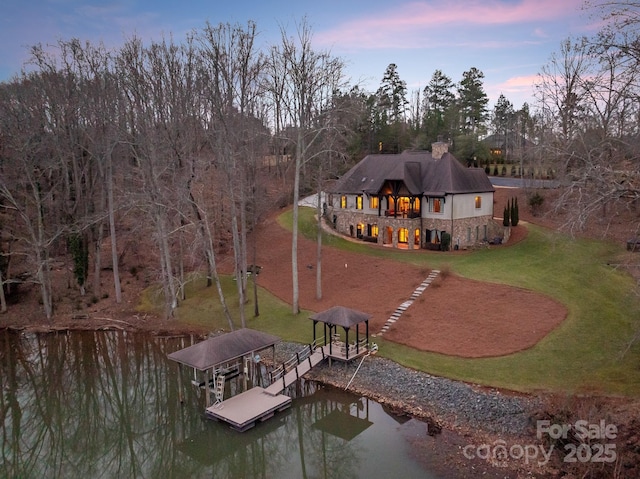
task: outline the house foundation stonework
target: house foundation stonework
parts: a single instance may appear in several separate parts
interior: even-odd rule
[[[326,217],[338,233],[365,241],[396,248],[411,249],[439,249],[442,243],[448,243],[451,248],[465,248],[494,239],[500,230],[493,218],[493,187],[483,169],[465,167],[447,151],[447,144],[438,143],[433,146],[433,153],[408,151],[398,155],[369,155],[345,174],[330,191],[325,210]]]

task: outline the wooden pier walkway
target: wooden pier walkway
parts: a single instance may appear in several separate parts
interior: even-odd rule
[[[265,393],[273,395],[276,395],[283,391],[285,388],[293,383],[322,361],[327,357],[323,348],[320,347],[305,359],[298,364],[292,369],[273,382],[270,386],[265,389]]]

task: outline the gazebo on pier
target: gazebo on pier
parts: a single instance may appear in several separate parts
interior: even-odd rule
[[[314,314],[310,318],[313,322],[313,333],[314,345],[317,341],[316,328],[317,323],[323,323],[324,327],[324,345],[328,347],[328,354],[330,358],[346,361],[359,357],[369,352],[369,320],[372,316],[360,311],[340,306],[336,306],[322,312]],[[349,331],[355,327],[355,339],[353,343],[349,343]],[[365,326],[364,337],[360,338],[359,326],[363,322]],[[342,342],[339,332],[337,332],[337,327],[343,327],[345,339]]]

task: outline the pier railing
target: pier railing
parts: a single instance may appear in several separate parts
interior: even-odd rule
[[[310,359],[311,355],[316,351],[318,344],[322,344],[324,337],[321,337],[306,345],[287,360],[282,363],[272,371],[270,373],[270,383],[272,384],[281,379],[284,381],[284,376],[289,372],[297,368],[300,364],[306,360],[308,360],[311,367]],[[324,356],[324,351],[322,350]]]

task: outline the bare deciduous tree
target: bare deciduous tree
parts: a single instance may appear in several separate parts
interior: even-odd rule
[[[272,51],[271,59],[273,63],[271,70],[278,73],[278,78],[283,78],[284,82],[271,81],[271,94],[275,97],[279,96],[277,103],[284,108],[283,114],[285,118],[284,124],[290,125],[295,133],[293,137],[289,138],[295,147],[295,163],[293,193],[292,269],[293,291],[292,310],[294,314],[299,313],[299,289],[298,266],[298,224],[300,185],[302,168],[309,160],[321,139],[323,131],[333,126],[324,121],[326,112],[330,109],[332,96],[342,86],[344,65],[342,60],[331,56],[329,52],[318,52],[312,48],[312,31],[305,19],[297,27],[296,35],[291,38],[283,28],[281,31],[282,43]]]
[[[629,69],[611,46],[590,43],[585,38],[575,42],[568,40],[562,43],[559,56],[553,56],[549,66],[543,69],[538,97],[542,102],[543,110],[550,112],[547,125],[552,134],[545,138],[545,148],[549,156],[557,160],[556,168],[565,187],[555,207],[565,212],[567,228],[572,231],[583,229],[591,218],[603,223],[603,233],[606,232],[607,213],[613,208],[631,208],[640,198],[640,179],[637,166],[639,158],[632,145],[637,135],[637,122],[630,122],[629,117],[638,118],[638,71]]]

